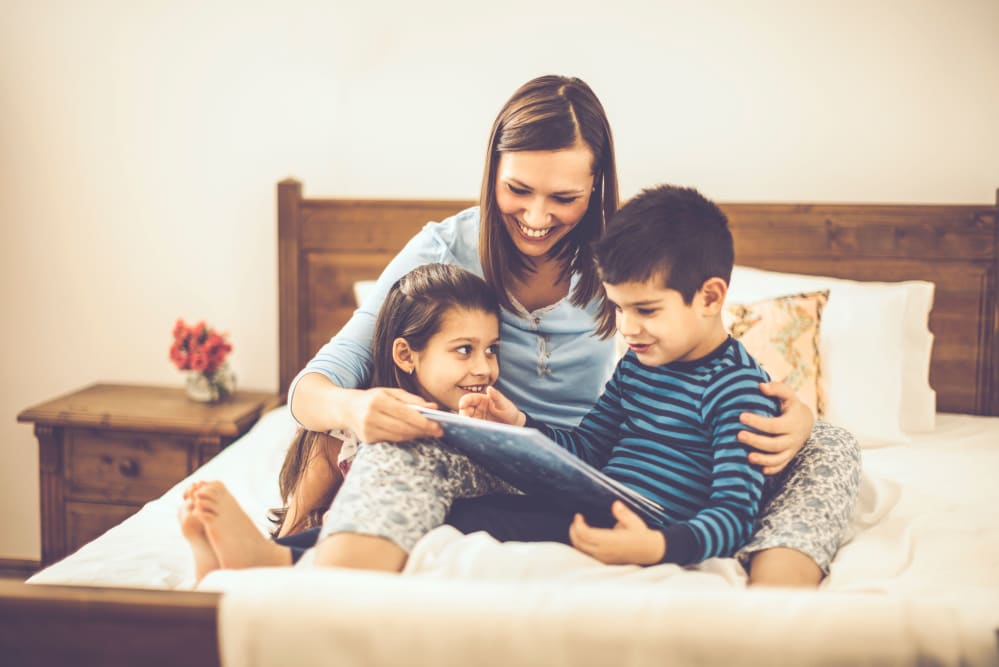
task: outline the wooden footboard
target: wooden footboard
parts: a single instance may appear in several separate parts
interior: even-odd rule
[[[0,662],[6,665],[44,666],[67,665],[103,665],[108,667],[199,666],[218,666],[217,607],[220,595],[216,593],[114,588],[38,585],[0,581]]]

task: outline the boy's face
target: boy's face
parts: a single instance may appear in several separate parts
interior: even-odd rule
[[[608,299],[615,305],[617,329],[643,366],[657,366],[676,361],[690,361],[698,359],[713,351],[720,342],[712,335],[715,318],[701,307],[702,292],[695,294],[691,304],[685,304],[680,292],[664,287],[662,279],[655,277],[647,282],[631,282],[615,284],[603,283]]]

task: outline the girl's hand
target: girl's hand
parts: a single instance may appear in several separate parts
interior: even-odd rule
[[[347,425],[361,442],[398,442],[428,437],[438,438],[444,436],[440,425],[417,412],[409,405],[417,405],[436,409],[436,404],[426,401],[420,397],[401,389],[380,387],[351,392],[348,406],[350,418]]]
[[[646,565],[660,563],[666,552],[665,536],[660,531],[649,529],[643,520],[621,501],[615,501],[610,508],[617,524],[611,529],[590,527],[581,514],[576,514],[569,530],[570,541],[575,548],[606,564],[629,564]]]
[[[484,394],[467,394],[461,397],[459,404],[459,414],[465,416],[518,426],[523,426],[526,422],[526,415],[517,409],[517,407],[498,390],[490,385]]]
[[[750,452],[749,457],[750,463],[762,466],[762,472],[766,475],[773,475],[781,472],[800,450],[809,436],[814,425],[814,416],[809,408],[799,400],[795,393],[787,384],[780,382],[760,383],[760,390],[766,395],[778,398],[781,403],[781,415],[777,417],[765,417],[747,412],[741,413],[740,420],[743,424],[760,432],[756,433],[747,430],[739,431],[738,440],[742,443],[764,452]]]

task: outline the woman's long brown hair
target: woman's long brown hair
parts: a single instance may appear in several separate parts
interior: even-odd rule
[[[582,142],[593,154],[594,187],[587,210],[579,224],[552,249],[550,256],[562,263],[560,281],[578,273],[579,279],[570,297],[572,303],[582,309],[595,298],[604,298],[590,245],[602,236],[607,221],[618,207],[618,185],[613,140],[608,119],[599,100],[587,84],[578,78],[548,75],[534,79],[518,89],[502,108],[494,122],[489,140],[480,197],[480,258],[486,281],[494,288],[502,305],[513,311],[509,295],[509,282],[513,276],[521,280],[531,269],[506,232],[496,200],[496,177],[499,159],[503,152],[568,149]],[[604,338],[614,333],[614,321],[601,318],[597,324],[597,332]]]

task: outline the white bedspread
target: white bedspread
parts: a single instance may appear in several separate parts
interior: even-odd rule
[[[218,618],[225,665],[322,664],[335,658],[337,665],[662,664],[939,664],[998,665],[995,630],[999,625],[999,487],[992,478],[999,469],[999,419],[940,414],[935,433],[917,436],[911,445],[864,451],[865,479],[853,524],[854,538],[840,550],[820,591],[746,590],[744,571],[731,559],[713,559],[692,570],[666,565],[648,568],[604,566],[562,544],[500,544],[483,534],[464,536],[445,526],[418,543],[403,577],[296,567],[212,573],[201,588],[225,591]],[[193,579],[190,558],[175,519],[182,483],[119,527],[31,579],[36,582],[188,587]],[[196,478],[224,480],[263,528],[265,511],[277,503],[276,473],[294,428],[284,408],[267,414],[248,435],[203,467]]]

